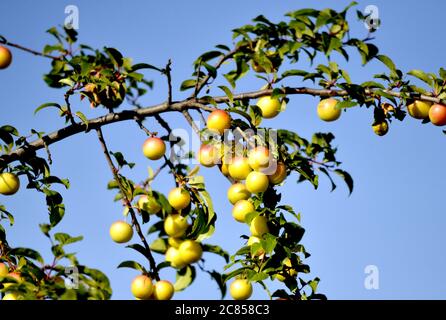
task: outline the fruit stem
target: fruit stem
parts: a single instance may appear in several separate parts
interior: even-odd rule
[[[118,173],[118,170],[114,164],[111,158],[104,138],[102,132],[101,128],[97,128],[96,130],[98,138],[109,166],[111,170],[115,180],[118,184],[124,201],[125,206],[129,209],[129,213],[131,217],[133,227],[134,227],[138,235],[146,250],[145,255],[149,262],[151,270],[151,275],[158,281],[160,280],[158,271],[155,259],[153,257],[151,250],[143,233],[140,225],[137,218],[130,201],[127,196]]]

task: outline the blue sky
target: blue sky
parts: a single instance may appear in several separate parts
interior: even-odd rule
[[[332,131],[335,135],[339,158],[355,180],[355,189],[351,197],[341,183],[335,192],[330,193],[329,182],[322,178],[320,190],[314,191],[310,184],[295,184],[296,177],[292,176],[282,188],[284,202],[293,205],[303,216],[302,223],[306,230],[303,242],[312,255],[308,260],[314,276],[321,277],[320,290],[332,299],[444,299],[446,290],[446,258],[444,251],[446,218],[443,201],[445,182],[445,137],[439,128],[422,124],[412,119],[392,124],[389,134],[381,139],[371,131],[372,110],[353,108],[338,121],[330,124],[319,121],[315,113],[316,97],[296,96],[291,98],[286,114],[268,122],[269,126],[293,129],[306,138],[316,131]],[[136,62],[146,62],[162,67],[170,57],[173,62],[173,84],[176,89],[192,72],[192,61],[201,53],[220,43],[231,44],[231,29],[249,22],[252,17],[262,14],[275,21],[282,18],[284,13],[307,6],[344,8],[349,1],[246,1],[127,1],[124,9],[121,2],[72,1],[5,2],[0,13],[0,33],[11,41],[39,50],[52,39],[45,32],[49,27],[63,23],[65,5],[76,4],[80,11],[80,42],[96,47],[109,46],[117,48]],[[114,195],[105,188],[111,177],[97,141],[93,133],[72,137],[51,147],[54,161],[53,174],[71,179],[71,188],[63,193],[67,207],[66,217],[56,230],[84,236],[84,241],[72,247],[84,264],[101,269],[109,275],[116,300],[131,298],[129,283],[136,273],[129,269],[115,269],[121,261],[131,259],[142,260],[130,250],[115,244],[109,239],[108,230],[111,223],[121,217],[122,207],[112,201]],[[436,72],[443,64],[445,46],[441,33],[445,2],[432,1],[359,1],[358,9],[363,10],[369,3],[378,6],[382,24],[374,41],[383,53],[389,55],[403,72],[415,69]],[[0,104],[1,124],[13,124],[24,134],[31,128],[49,132],[63,126],[62,122],[50,109],[33,116],[34,109],[42,103],[52,101],[63,102],[63,92],[45,87],[42,76],[49,68],[49,60],[13,50],[14,60],[10,68],[0,72]],[[49,244],[38,228],[38,223],[47,221],[44,198],[23,188],[16,196],[0,199],[15,214],[16,224],[9,234],[10,244],[42,250],[49,258]],[[205,169],[204,173],[219,216],[216,233],[208,243],[223,244],[231,253],[241,245],[238,236],[247,229],[233,222],[225,191],[229,184],[215,170]],[[135,180],[143,180],[147,173],[149,163],[139,151],[145,136],[134,123],[118,123],[103,129],[111,150],[124,152],[127,159],[137,163],[134,171],[125,173]],[[196,282],[187,290],[175,296],[182,299],[219,298],[218,288],[205,274],[200,274]],[[385,68],[375,61],[364,68],[356,57],[347,65],[352,81],[363,82]],[[155,89],[144,98],[144,104],[150,105],[166,100],[166,88],[163,80],[155,76]],[[379,290],[367,290],[364,286],[366,265],[376,265],[379,270]],[[172,178],[162,174],[153,187],[166,193],[172,186]],[[237,90],[254,90],[262,85],[258,80],[247,78]],[[167,118],[173,127],[190,129],[181,117],[170,114]],[[99,116],[102,110],[90,110],[84,103],[77,105],[90,117]],[[209,265],[216,267],[222,264],[221,258],[209,255],[205,257]],[[255,286],[254,298],[262,299],[267,297],[260,286]],[[356,23],[353,31],[363,35],[366,31],[361,24]],[[159,130],[155,122],[150,120],[145,123],[150,129]],[[173,281],[173,273],[166,272],[162,276]],[[179,99],[185,96],[177,91],[174,98]],[[349,18],[355,19],[353,10]]]

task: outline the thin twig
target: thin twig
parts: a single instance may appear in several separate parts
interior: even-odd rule
[[[161,172],[164,168],[168,166],[168,162],[164,162],[154,173],[152,177],[150,177],[144,181],[143,186],[144,188],[148,186]]]
[[[55,56],[47,54],[31,49],[25,47],[8,41],[5,38],[1,37],[0,38],[0,43],[5,45],[19,49],[35,55],[44,57],[49,58],[55,60],[61,60],[62,58],[63,57],[57,56]]]
[[[198,134],[200,137],[200,131],[193,119],[189,112],[187,110],[183,110],[182,112],[185,118],[191,127],[192,127],[196,134]]]
[[[197,110],[200,115],[200,117],[204,125],[205,127],[207,122],[206,120],[202,111],[203,110],[198,109]]]
[[[190,97],[197,97],[200,92],[208,83],[211,77],[212,76],[208,73],[199,83],[198,80],[196,86],[194,90],[194,94]],[[233,56],[237,51],[237,49],[234,50],[229,52],[225,55],[221,57],[219,61],[213,67],[217,70],[222,66],[225,61],[233,57]]]
[[[149,136],[153,136],[154,134],[143,125],[142,121],[139,117],[135,116],[134,118],[137,123],[142,130]]]
[[[43,139],[44,147],[47,154],[48,162],[51,166],[52,164],[52,156],[48,146],[45,140],[46,139]]]
[[[152,255],[150,247],[141,229],[141,227],[137,219],[135,212],[132,207],[131,202],[126,195],[126,193],[121,181],[118,171],[111,158],[105,141],[103,136],[101,128],[96,128],[98,139],[100,143],[105,157],[116,182],[117,182],[119,187],[122,194],[125,205],[129,210],[129,213],[131,217],[132,223],[138,235],[144,246],[145,250],[146,256],[150,264],[151,272],[153,277],[158,281],[160,280],[156,262]]]
[[[167,102],[169,106],[172,104],[172,88],[171,69],[171,65],[172,63],[170,59],[169,59],[167,64],[165,68],[165,74],[167,78],[168,90],[168,98]]]
[[[71,105],[69,99],[70,99],[70,95],[73,94],[73,89],[69,89],[64,95],[64,97],[67,109],[68,117],[72,125],[75,125],[76,123],[71,109]]]
[[[241,127],[237,127],[236,130],[237,131],[238,131],[244,140],[248,143],[251,148],[255,148],[255,143],[250,139],[249,138],[240,128]]]

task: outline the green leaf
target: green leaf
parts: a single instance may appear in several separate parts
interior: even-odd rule
[[[219,49],[221,49],[226,51],[230,51],[230,48],[229,47],[225,45],[220,44],[215,46],[215,47]]]
[[[267,254],[268,254],[272,253],[275,248],[277,244],[277,239],[274,235],[270,234],[266,234],[262,240],[261,241],[262,248],[264,249]],[[261,280],[263,280],[262,278]]]
[[[68,179],[60,179],[59,177],[53,176],[47,176],[49,177],[45,177],[42,179],[40,180],[45,184],[50,185],[54,183],[59,184],[60,184],[64,185],[66,189],[68,189],[70,185],[70,184]]]
[[[388,67],[391,72],[391,74],[396,74],[396,67],[394,63],[388,56],[384,55],[378,55],[375,57]]]
[[[221,295],[222,299],[223,299],[226,293],[227,288],[225,283],[223,279],[223,275],[218,272],[214,270],[212,271],[207,271],[206,269],[206,271],[217,284],[218,285],[221,292]]]
[[[219,246],[216,245],[202,244],[203,251],[206,252],[210,252],[218,255],[222,257],[223,257],[227,264],[229,261],[229,254]]]
[[[427,74],[424,71],[420,70],[412,70],[407,73],[407,74],[411,75],[419,79],[427,84],[432,87],[433,85],[433,79]]]
[[[249,113],[251,120],[250,122],[256,127],[258,127],[262,121],[263,119],[262,112],[260,108],[256,105],[250,105],[249,108]]]
[[[203,53],[195,62],[194,64],[198,64],[202,62],[206,62],[210,60],[215,59],[215,58],[223,55],[223,53],[219,51],[213,50],[215,51],[211,51]]]
[[[184,81],[183,81],[180,87],[180,91],[184,91],[190,89],[190,88],[194,88],[196,84],[196,80],[194,79],[189,79]]]
[[[335,169],[334,172],[340,176],[342,178],[343,178],[348,187],[349,191],[349,194],[351,194],[353,190],[354,184],[353,180],[350,174],[343,170],[339,169]]]
[[[343,77],[346,81],[346,82],[350,84],[351,83],[351,79],[347,71],[343,70],[340,71]]]
[[[35,109],[34,114],[37,114],[40,110],[51,107],[54,107],[60,110],[61,110],[61,106],[57,103],[46,103],[41,105]]]
[[[73,87],[75,85],[75,81],[72,81],[74,80],[67,78],[63,78],[65,79],[60,79],[58,82],[62,84],[69,85],[67,86]]]
[[[117,162],[119,167],[121,168],[125,166],[130,166],[128,167],[133,168],[135,165],[135,163],[128,163],[125,159],[122,153],[120,152],[110,152],[111,155],[115,158]]]
[[[11,213],[6,210],[5,206],[1,205],[0,206],[0,212],[6,215],[9,220],[10,224],[11,227],[14,223],[14,217]]]
[[[366,81],[368,82],[363,82],[361,85],[362,87],[367,88],[376,88],[385,89],[385,86],[380,83],[373,81]]]
[[[253,272],[248,276],[248,280],[250,280],[252,282],[257,282],[265,280],[269,277],[268,274],[261,272]]]
[[[227,274],[223,275],[224,281],[226,282],[232,278],[233,278],[251,269],[247,267],[241,267],[241,268],[234,270],[231,272]]]
[[[108,55],[112,61],[114,65],[118,67],[122,66],[123,62],[123,56],[117,49],[108,47],[107,49],[107,47],[103,49],[105,50],[105,51]]]
[[[50,237],[49,232],[51,230],[51,226],[48,224],[39,224],[39,228],[40,228],[42,233],[49,238]]]
[[[152,69],[161,72],[161,69],[158,68],[152,65],[145,63],[139,63],[134,65],[133,65],[130,72],[133,72],[142,69]]]
[[[85,124],[87,129],[88,129],[88,121],[87,117],[81,112],[79,111],[74,114]]]
[[[145,270],[143,266],[137,262],[128,260],[129,261],[124,261],[120,263],[117,267],[118,268],[129,268],[144,272],[145,272]]]
[[[15,136],[19,136],[19,134],[16,128],[10,125],[3,125],[5,126],[0,127],[0,131],[6,132]]]
[[[175,292],[176,291],[182,291],[188,287],[194,280],[196,275],[195,268],[192,266],[188,266],[178,271],[177,272],[176,277],[176,281],[174,285]]]
[[[224,90],[224,92],[228,98],[231,104],[232,102],[233,104],[233,95],[232,91],[226,86],[222,85],[217,87],[220,88],[223,92]]]
[[[21,247],[17,248],[11,249],[9,253],[12,255],[18,256],[21,257],[26,257],[37,261],[41,263],[42,265],[44,262],[44,261],[40,254],[40,253],[35,250],[28,248],[24,248]]]
[[[341,109],[350,108],[355,106],[359,104],[355,101],[348,100],[344,100],[342,101],[338,101],[338,102],[335,107],[339,109]]]
[[[168,246],[165,240],[161,238],[157,238],[159,239],[155,239],[150,245],[150,249],[158,253],[163,254],[167,251]]]
[[[52,227],[56,226],[62,219],[64,217],[65,211],[65,206],[62,204],[57,204],[59,205],[54,205],[49,207],[50,221]]]
[[[319,167],[319,170],[325,174],[328,178],[331,183],[331,192],[333,192],[336,188],[337,187],[332,178],[328,172],[324,167]]]
[[[315,293],[317,290],[318,285],[320,280],[319,278],[315,278],[315,279],[308,282],[308,284],[311,288],[313,293]]]
[[[56,239],[62,246],[70,244],[83,240],[83,236],[71,237],[69,234],[65,233],[58,233],[54,234],[55,241]]]
[[[308,72],[303,70],[291,69],[293,70],[288,70],[282,73],[282,79],[287,77],[294,76],[299,76],[303,77],[309,74],[308,73]]]

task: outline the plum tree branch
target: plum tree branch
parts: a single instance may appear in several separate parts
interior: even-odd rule
[[[146,256],[149,262],[152,274],[158,282],[160,280],[155,259],[153,257],[151,250],[143,233],[140,225],[137,218],[130,201],[127,196],[118,173],[118,170],[114,164],[112,160],[103,135],[101,128],[100,127],[96,129],[97,135],[105,156],[108,164],[116,182],[117,182],[120,190],[123,196],[124,204],[129,210],[130,215],[132,220],[132,224],[136,231],[140,239],[143,244],[146,251]]]
[[[0,37],[0,44],[2,44],[19,49],[23,51],[25,51],[34,55],[40,56],[55,60],[61,60],[62,58],[63,57],[57,56],[55,56],[47,54],[28,48],[15,43],[10,42],[5,38],[1,36]]]
[[[188,121],[192,119],[189,114],[188,110],[193,109],[199,109],[210,112],[216,109],[206,105],[210,99],[187,99],[180,101],[174,102],[170,105],[166,102],[148,107],[122,111],[118,113],[112,113],[81,123],[72,124],[48,134],[42,138],[31,142],[8,153],[0,156],[0,167],[4,166],[13,161],[25,158],[34,155],[36,151],[45,147],[45,141],[48,146],[56,142],[63,140],[76,134],[117,122],[129,120],[133,120],[136,118],[143,119],[147,117],[156,117],[161,114],[169,112],[182,112]],[[344,97],[350,95],[346,90],[322,89],[303,87],[283,87],[282,92],[287,95],[295,95],[300,94],[324,97]],[[241,93],[233,95],[233,100],[255,99],[272,94],[273,89],[266,89],[257,91]],[[437,103],[444,103],[444,101],[435,97],[415,93],[408,96],[422,100]],[[231,100],[226,96],[217,96],[212,99],[218,104],[227,103]],[[400,98],[404,95],[398,91],[385,90],[381,90],[395,98]],[[368,96],[379,95],[376,89],[366,89],[364,93]],[[196,125],[193,130],[197,130]]]

